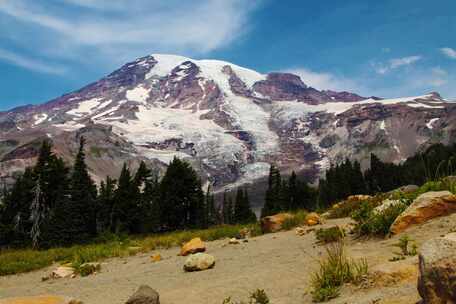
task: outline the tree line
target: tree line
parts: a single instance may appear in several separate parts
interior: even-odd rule
[[[257,220],[251,208],[247,190],[239,188],[234,198],[228,191],[224,195],[225,199],[220,209],[216,207],[214,196],[209,186],[204,192],[198,173],[188,163],[177,158],[172,161],[161,179],[148,168],[143,161],[134,173],[125,163],[117,180],[108,177],[97,186],[90,176],[85,160],[85,139],[81,138],[78,152],[71,168],[66,165],[62,158],[53,153],[51,141],[43,141],[35,166],[26,169],[16,180],[12,187],[4,189],[0,206],[0,246],[32,246],[36,248],[42,248],[88,242],[103,232],[132,234],[170,231],[182,229],[204,228],[223,223],[229,224],[246,223]]]
[[[315,210],[328,208],[333,204],[351,195],[358,194],[374,194],[393,190],[401,186],[411,184],[420,185],[430,180],[434,180],[442,177],[456,174],[456,144],[449,146],[441,144],[433,144],[423,152],[419,152],[399,164],[387,163],[380,160],[375,154],[371,154],[369,169],[363,172],[358,161],[352,161],[348,159],[336,165],[332,165],[325,172],[324,177],[319,180],[318,187],[313,188],[304,182],[297,181],[294,171],[287,180],[282,178],[279,171],[275,166],[271,165],[262,216],[266,216],[283,211],[299,209]]]

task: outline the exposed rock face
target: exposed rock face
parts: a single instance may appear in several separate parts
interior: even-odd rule
[[[375,153],[385,161],[400,161],[433,143],[437,135],[441,143],[454,143],[456,136],[456,104],[444,100],[436,93],[415,97],[385,100],[365,98],[350,92],[319,91],[306,85],[304,80],[293,74],[281,73],[262,74],[226,62],[214,60],[196,60],[179,56],[155,54],[138,59],[123,66],[109,75],[77,91],[62,96],[42,105],[21,107],[0,113],[0,178],[9,181],[14,173],[35,162],[40,141],[47,138],[53,140],[55,151],[69,162],[77,152],[79,136],[84,136],[87,141],[87,161],[92,174],[99,181],[108,175],[117,177],[124,162],[129,163],[134,170],[141,160],[163,172],[169,162],[175,156],[188,160],[201,176],[203,182],[209,181],[217,191],[255,181],[267,176],[270,163],[275,163],[283,170],[299,169],[301,175],[313,182],[330,163],[336,163],[348,157],[358,159],[365,168],[371,152]]]
[[[275,215],[269,216],[267,216],[261,219],[261,228],[264,234],[265,233],[271,233],[275,232],[280,231],[285,220],[289,219],[293,217],[291,214],[287,213],[280,213]]]
[[[0,304],[82,304],[82,302],[72,299],[59,296],[49,295],[42,295],[44,296],[23,297],[4,299],[0,299]]]
[[[440,191],[436,192],[428,192],[423,194],[416,198],[414,202],[400,215],[396,219],[392,225],[390,231],[394,234],[398,234],[405,230],[410,226],[423,223],[433,218],[450,214],[456,212],[456,195],[454,195],[448,191]]]
[[[420,249],[419,262],[419,269],[420,273],[418,281],[418,289],[419,293],[423,299],[423,304],[439,304],[456,303],[456,233],[452,233],[443,238],[439,238],[433,239],[425,243]]]
[[[128,300],[125,304],[160,304],[158,292],[146,285],[143,285],[139,287],[139,288]]]
[[[200,252],[204,252],[206,249],[205,243],[199,238],[195,238],[191,240],[183,245],[181,249],[180,254],[182,256],[186,256],[190,254],[194,254]]]
[[[215,258],[211,255],[204,253],[197,253],[189,256],[186,260],[184,266],[184,270],[188,272],[199,271],[201,271],[209,269],[214,267],[215,263]]]

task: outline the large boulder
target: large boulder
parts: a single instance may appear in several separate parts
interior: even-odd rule
[[[294,216],[288,213],[280,213],[275,215],[269,216],[267,216],[261,219],[261,228],[263,232],[264,233],[268,233],[280,231],[282,228],[283,223],[288,219],[294,218],[292,217]]]
[[[198,237],[199,238],[194,238],[188,242],[184,244],[181,248],[180,255],[182,256],[186,256],[190,254],[194,254],[199,252],[203,252],[206,251],[206,247],[204,242]]]
[[[139,287],[139,288],[128,300],[125,304],[160,304],[158,292],[146,285],[143,285]]]
[[[197,254],[190,255],[186,260],[184,266],[184,270],[188,272],[207,270],[215,266],[215,258],[211,255],[204,253],[195,253]]]
[[[393,193],[401,192],[404,193],[411,193],[417,191],[419,188],[419,186],[415,185],[404,185],[406,186],[402,186],[390,192]]]
[[[12,298],[0,299],[0,304],[82,304],[82,302],[69,298],[53,295],[42,295],[42,296],[20,297]]]
[[[396,219],[392,225],[390,230],[392,234],[397,234],[405,230],[410,226],[423,223],[433,218],[450,214],[456,212],[456,195],[454,195],[448,191],[439,191],[437,192],[428,192],[418,196],[410,206],[400,215]]]
[[[418,290],[420,295],[423,299],[422,303],[427,304],[439,304],[456,303],[456,233],[452,233],[444,237],[429,240],[421,246],[419,257],[419,267]]]

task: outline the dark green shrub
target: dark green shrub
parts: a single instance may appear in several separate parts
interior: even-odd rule
[[[388,207],[381,211],[375,211],[373,206],[368,203],[363,203],[358,210],[355,211],[352,215],[352,217],[356,222],[355,226],[353,230],[358,236],[386,236],[389,232],[391,226],[395,220],[407,207],[407,205],[403,203],[394,204]]]

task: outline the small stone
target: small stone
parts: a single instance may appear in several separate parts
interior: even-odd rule
[[[162,259],[161,255],[157,253],[158,254],[155,254],[150,257],[153,263],[154,262],[158,262],[162,260]]]
[[[146,285],[143,285],[139,287],[139,288],[128,300],[125,304],[160,304],[158,292]]]
[[[235,238],[231,238],[229,241],[229,244],[234,245],[240,244],[240,241],[239,240]]]
[[[215,266],[215,258],[211,255],[204,253],[195,253],[197,254],[190,255],[185,262],[184,266],[184,270],[188,272],[207,270]]]
[[[199,238],[195,238],[184,244],[182,247],[179,255],[184,256],[186,256],[190,254],[194,254],[199,252],[203,252],[206,251],[206,247],[204,242],[198,237]]]
[[[305,218],[305,224],[309,226],[313,226],[317,225],[321,223],[321,219],[319,215],[317,213],[313,212],[311,213],[309,213]]]
[[[50,276],[52,278],[58,279],[61,278],[69,278],[76,273],[73,267],[65,266],[59,266],[58,268],[53,271],[52,272]]]

